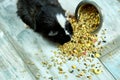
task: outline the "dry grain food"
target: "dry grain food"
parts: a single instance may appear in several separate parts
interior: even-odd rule
[[[73,18],[69,18],[70,23],[71,22],[73,29],[73,33],[74,33],[72,37],[71,41],[68,42],[63,45],[60,45],[59,47],[60,51],[62,51],[65,55],[69,56],[70,55],[79,57],[83,55],[86,55],[88,53],[95,53],[97,52],[97,48],[95,46],[95,42],[97,42],[98,38],[96,34],[91,34],[91,32],[92,32],[97,28],[100,23],[100,17],[99,13],[95,7],[90,5],[85,5],[87,6],[83,6],[80,10],[80,16],[79,20],[76,20],[76,19],[72,17]]]
[[[81,23],[85,25],[87,27],[85,28],[89,30],[86,31],[91,32],[95,31],[98,27],[100,23],[100,15],[98,11],[93,5],[89,4],[82,6],[80,10],[79,11],[80,15],[80,19]]]

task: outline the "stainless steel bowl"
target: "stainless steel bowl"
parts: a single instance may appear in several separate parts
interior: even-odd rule
[[[95,30],[92,32],[90,33],[95,33],[99,32],[100,28],[101,29],[103,21],[103,15],[100,8],[95,2],[86,0],[85,1],[81,1],[78,5],[75,11],[75,16],[78,21],[80,17],[80,10],[81,10],[83,6],[91,5],[95,7],[98,11],[100,16],[100,22]]]

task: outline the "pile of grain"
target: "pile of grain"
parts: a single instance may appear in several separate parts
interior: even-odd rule
[[[70,42],[65,43],[64,45],[60,45],[59,47],[60,51],[62,51],[65,55],[69,56],[70,55],[79,57],[83,55],[86,55],[88,53],[97,53],[97,48],[95,46],[95,41],[96,43],[98,39],[96,34],[91,34],[91,32],[93,32],[98,26],[100,22],[100,16],[96,8],[90,5],[86,5],[88,6],[83,6],[80,10],[80,17],[78,21],[75,18],[71,18],[69,19],[72,25],[73,29],[73,33],[74,33]]]

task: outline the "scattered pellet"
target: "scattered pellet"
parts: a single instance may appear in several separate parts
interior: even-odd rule
[[[95,57],[99,58],[101,56],[99,55],[101,54],[97,53],[96,52]]]
[[[75,71],[73,70],[69,70],[70,73],[73,73]]]
[[[86,77],[90,80],[92,79],[92,76],[88,76]]]
[[[93,72],[96,74],[100,74],[102,71],[99,69],[93,69]]]
[[[76,65],[72,65],[72,68],[75,69],[76,69]]]

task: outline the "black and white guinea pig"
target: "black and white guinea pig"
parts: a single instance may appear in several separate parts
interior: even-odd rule
[[[65,10],[63,10],[63,9],[59,3],[58,0],[18,0],[17,7],[17,12],[18,16],[22,19],[23,22],[32,28],[35,32],[43,34],[45,36],[51,40],[57,42],[61,44],[65,44],[63,43],[70,41],[71,37],[73,33],[73,30],[69,21],[66,19],[65,14]]]

